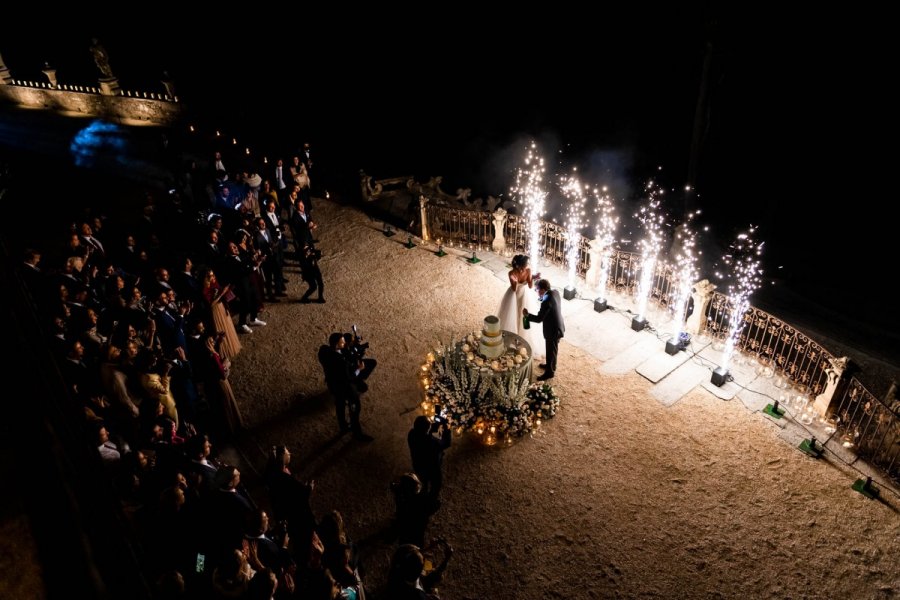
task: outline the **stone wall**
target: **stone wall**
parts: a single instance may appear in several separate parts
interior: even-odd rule
[[[158,125],[168,125],[177,121],[183,112],[181,103],[160,94],[155,97],[145,98],[128,95],[102,95],[95,88],[67,86],[71,89],[58,89],[17,85],[0,85],[0,102],[14,104],[27,108],[43,109],[65,114],[101,117],[110,120],[153,124]]]

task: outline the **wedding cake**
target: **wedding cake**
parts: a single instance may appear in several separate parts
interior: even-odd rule
[[[499,317],[492,315],[488,315],[484,320],[482,335],[479,344],[479,354],[489,359],[496,358],[504,354],[505,350]]]

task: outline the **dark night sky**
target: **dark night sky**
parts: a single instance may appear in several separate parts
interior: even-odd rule
[[[265,18],[259,28],[247,25],[245,15],[200,25],[166,15],[134,31],[83,28],[61,36],[35,30],[3,33],[0,50],[16,77],[39,80],[42,61],[51,60],[63,79],[89,82],[94,75],[88,48],[92,32],[107,46],[113,69],[128,87],[158,86],[161,70],[170,70],[182,96],[206,121],[242,133],[240,142],[255,146],[274,144],[291,149],[307,138],[352,182],[359,167],[377,176],[444,174],[446,191],[469,185],[478,193],[506,193],[512,180],[513,151],[535,136],[565,168],[577,165],[596,181],[632,196],[658,164],[663,166],[662,182],[675,189],[684,184],[706,40],[714,40],[706,140],[700,165],[700,203],[719,240],[751,222],[762,226],[760,237],[767,240],[766,268],[786,284],[832,298],[835,306],[860,305],[869,317],[883,308],[877,300],[892,282],[884,274],[883,253],[893,258],[893,224],[881,216],[890,202],[891,171],[883,147],[891,142],[887,107],[893,105],[884,14],[821,13],[790,17],[762,9],[721,17],[701,8],[660,13],[639,8],[632,14],[555,14],[547,8],[522,17],[529,26],[480,21],[477,13],[424,19],[417,24],[369,15]],[[835,278],[830,266],[842,267]]]

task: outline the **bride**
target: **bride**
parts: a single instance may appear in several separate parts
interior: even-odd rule
[[[508,274],[510,284],[501,301],[497,315],[500,319],[501,329],[516,333],[524,338],[532,346],[532,352],[537,351],[531,335],[532,329],[526,330],[523,325],[522,308],[528,308],[530,312],[535,312],[531,305],[532,296],[525,293],[533,287],[533,277],[529,265],[529,258],[524,255],[515,255],[512,260],[512,268]]]

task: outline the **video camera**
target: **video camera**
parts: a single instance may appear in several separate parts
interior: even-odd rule
[[[347,349],[349,356],[355,360],[362,360],[369,347],[369,342],[363,343],[360,335],[359,334],[357,326],[355,324],[351,326],[352,333],[348,333],[344,334]]]

